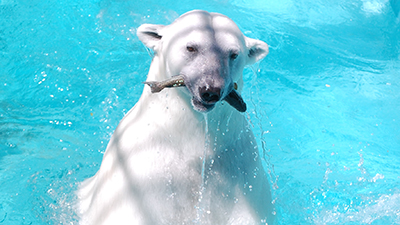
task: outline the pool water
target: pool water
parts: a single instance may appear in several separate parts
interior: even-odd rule
[[[222,13],[232,18],[247,36],[266,41],[270,46],[270,54],[260,63],[245,70],[243,97],[248,104],[247,116],[252,125],[270,177],[271,188],[277,215],[275,224],[400,224],[400,37],[399,0],[215,0],[193,1],[63,0],[0,0],[0,224],[78,224],[73,208],[77,184],[95,173],[99,167],[107,144],[118,123],[139,98],[151,60],[146,50],[135,35],[136,28],[143,23],[168,24],[184,12],[194,9],[201,9]]]

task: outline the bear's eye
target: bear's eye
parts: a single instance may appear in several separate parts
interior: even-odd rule
[[[196,48],[191,46],[187,46],[187,51],[190,52],[196,52]]]
[[[234,53],[233,52],[230,56],[231,59],[234,60],[238,57],[238,54]]]

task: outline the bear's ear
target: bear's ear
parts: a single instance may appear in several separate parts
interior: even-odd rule
[[[248,60],[247,64],[253,64],[262,59],[269,53],[269,49],[267,44],[265,42],[258,40],[246,37],[245,36],[246,41],[246,45],[248,50]]]
[[[144,24],[137,29],[137,35],[141,42],[149,48],[153,50],[154,50],[158,43],[161,39],[162,38],[161,31],[164,26],[164,25]]]

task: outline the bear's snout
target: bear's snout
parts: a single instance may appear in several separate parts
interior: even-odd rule
[[[217,87],[213,87],[203,86],[204,87],[199,87],[199,94],[201,98],[202,102],[206,103],[207,104],[214,104],[217,102],[221,99],[221,88]]]

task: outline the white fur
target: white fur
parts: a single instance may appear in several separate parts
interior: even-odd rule
[[[273,220],[269,183],[261,162],[254,136],[244,116],[224,101],[219,101],[212,110],[203,112],[196,110],[191,99],[197,94],[184,87],[164,89],[159,93],[151,93],[149,87],[145,85],[141,98],[122,120],[112,136],[103,159],[100,170],[91,178],[84,181],[78,190],[80,223],[85,224],[212,224],[271,224]],[[190,11],[169,26],[153,25],[142,25],[138,30],[138,36],[144,44],[155,52],[148,76],[148,81],[161,81],[184,72],[187,77],[200,76],[211,71],[221,77],[224,89],[228,90],[227,85],[235,82],[242,86],[242,72],[245,65],[262,59],[268,52],[268,46],[263,42],[245,37],[231,20],[223,15],[201,11]],[[195,42],[200,45],[198,57],[205,57],[197,61],[185,54],[187,42]],[[230,59],[224,56],[232,51],[231,47],[239,53],[238,59]]]

